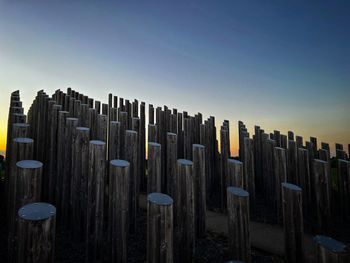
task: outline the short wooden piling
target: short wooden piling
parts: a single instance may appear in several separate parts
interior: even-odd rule
[[[21,263],[39,263],[43,262],[52,263],[54,262],[55,246],[55,238],[56,216],[56,209],[53,205],[46,203],[31,203],[21,207],[18,211],[19,220],[18,227],[18,239],[19,241],[16,262]]]
[[[286,259],[288,263],[296,263],[303,262],[303,240],[304,236],[303,225],[302,190],[301,188],[293,184],[287,183],[282,183],[282,193],[283,215],[284,234],[285,248],[285,253]]]
[[[147,263],[173,263],[173,200],[170,196],[160,193],[150,193],[147,198],[148,202],[147,203]]]
[[[227,188],[227,201],[228,223],[228,241],[229,253],[231,257],[246,262],[251,262],[251,247],[250,243],[249,210],[249,193],[241,188],[231,186]]]
[[[349,254],[349,250],[344,243],[338,241],[327,236],[322,235],[318,235],[313,238],[314,243],[315,241],[316,249],[316,262],[321,263],[344,263],[349,262],[350,257]]]

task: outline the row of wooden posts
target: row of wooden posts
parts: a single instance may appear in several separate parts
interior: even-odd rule
[[[305,213],[316,221],[317,233],[326,233],[330,215],[337,207],[344,217],[349,215],[344,207],[349,205],[349,163],[345,152],[337,146],[339,194],[333,198],[330,180],[330,155],[325,143],[318,151],[316,138],[312,138],[304,147],[301,137],[288,133],[288,137],[276,131],[268,136],[260,127],[255,127],[255,133],[251,139],[243,122],[239,122],[239,160],[231,158],[229,121],[225,120],[220,129],[220,152],[219,150],[214,116],[203,121],[200,112],[193,117],[184,112],[148,105],[148,136],[146,140],[146,123],[145,104],[109,95],[108,104],[102,104],[69,88],[66,93],[58,89],[51,97],[40,90],[28,112],[28,118],[24,114],[18,91],[11,94],[8,128],[7,153],[7,211],[9,227],[9,262],[42,262],[44,257],[49,262],[53,262],[56,209],[58,222],[70,230],[73,241],[86,241],[86,262],[108,261],[127,262],[128,235],[137,231],[140,192],[148,193],[147,218],[147,262],[192,262],[196,238],[205,236],[206,227],[206,203],[219,196],[217,205],[228,215],[228,228],[229,250],[233,259],[251,262],[249,224],[250,210],[254,208],[258,194],[262,193],[268,202],[273,205],[277,221],[284,224],[287,262],[301,262],[303,255],[303,222]],[[321,242],[323,235],[314,241],[332,256],[344,253],[345,248],[334,251]],[[341,199],[341,206],[330,206]],[[45,242],[45,247],[37,242]],[[146,160],[146,141],[148,155]]]

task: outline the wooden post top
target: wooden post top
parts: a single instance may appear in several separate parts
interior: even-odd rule
[[[27,123],[14,123],[13,126],[20,127],[28,127],[31,126]]]
[[[78,118],[70,117],[66,118],[67,121],[78,121]]]
[[[130,166],[130,163],[128,161],[119,159],[113,159],[115,160],[111,160],[110,163],[112,165],[118,167],[126,167]]]
[[[18,214],[20,218],[25,220],[34,221],[44,220],[56,215],[56,207],[48,203],[32,203],[26,205],[22,207],[18,210]]]
[[[137,131],[131,130],[126,130],[126,133],[137,134]]]
[[[18,138],[14,138],[13,141],[19,143],[33,143],[34,141],[34,140],[30,138],[20,137],[16,137]]]
[[[148,146],[151,147],[149,146],[156,147],[161,147],[161,144],[154,142],[148,142]]]
[[[315,162],[323,163],[324,164],[328,164],[328,162],[318,159],[314,159]]]
[[[76,130],[83,131],[88,131],[91,130],[87,127],[76,127]]]
[[[90,140],[90,144],[99,145],[105,145],[105,142],[100,140]]]
[[[227,187],[227,192],[229,192],[237,196],[242,197],[249,197],[249,193],[242,188],[232,186],[228,186],[230,187]]]
[[[188,166],[193,165],[193,162],[189,160],[185,159],[178,159],[177,162],[178,164]]]
[[[240,161],[232,158],[228,158],[228,162],[234,164],[238,165],[242,165],[244,164]]]
[[[167,131],[167,135],[170,136],[177,136],[177,134],[176,133],[168,132]]]
[[[17,167],[25,169],[37,169],[42,167],[43,165],[43,163],[39,161],[33,160],[20,160],[22,161],[18,161],[16,164]]]
[[[110,121],[110,124],[120,124],[120,122],[118,121]]]
[[[205,146],[201,144],[193,144],[193,148],[205,148]]]
[[[321,235],[316,235],[313,239],[317,244],[333,252],[338,253],[346,252],[346,245],[341,242],[338,241],[327,236]]]
[[[165,206],[172,205],[173,203],[173,199],[169,196],[165,194],[161,193],[149,193],[147,199],[148,201],[158,205]]]
[[[302,189],[298,186],[290,183],[284,182],[282,183],[282,187],[287,188],[294,191],[302,191]]]

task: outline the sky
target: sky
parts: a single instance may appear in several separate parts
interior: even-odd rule
[[[0,154],[5,149],[7,118],[11,91],[19,89],[26,113],[39,89],[44,89],[50,96],[57,89],[72,88],[91,97],[106,102],[109,92],[121,97],[181,110],[187,110],[191,115],[201,111],[205,119],[211,115],[215,116],[218,128],[224,119],[230,120],[231,151],[237,155],[238,141],[238,120],[242,120],[250,132],[254,134],[254,125],[259,125],[269,133],[276,129],[284,133],[291,129],[306,140],[311,136],[330,143],[333,150],[335,141],[347,145],[350,141],[350,1],[342,1],[130,1],[0,1]]]

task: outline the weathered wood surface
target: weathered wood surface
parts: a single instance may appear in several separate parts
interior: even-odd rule
[[[228,223],[228,243],[229,253],[231,257],[246,262],[251,262],[251,250],[250,239],[249,216],[250,218],[249,209],[249,193],[241,188],[231,186],[227,188],[227,201]]]
[[[192,262],[195,245],[195,234],[194,219],[195,221],[194,212],[194,188],[193,165],[192,161],[184,159],[178,159],[177,164],[177,170],[175,183],[174,208],[174,240],[175,242],[174,247],[177,251],[176,252],[177,257],[175,262]]]
[[[303,215],[307,215],[311,214],[309,212],[312,208],[312,193],[311,176],[309,166],[309,155],[307,149],[302,148],[298,148],[298,163],[297,161],[298,169],[299,185],[303,190],[302,189],[303,207]]]
[[[303,237],[304,233],[303,226],[303,219],[302,196],[302,189],[298,186],[288,183],[282,183],[282,193],[283,215],[284,234],[285,240],[285,251],[286,259],[288,263],[296,263],[303,262],[304,257],[303,254]]]
[[[173,196],[174,194],[174,189],[176,174],[177,152],[178,148],[177,147],[177,134],[168,132],[167,135],[167,146],[166,151],[167,149],[166,160],[166,170],[167,168],[166,175],[166,186],[167,184],[166,192],[168,195]]]
[[[198,144],[193,144],[193,159],[194,193],[195,220],[195,229],[196,237],[202,237],[205,235],[206,227],[206,179],[205,164],[206,160],[205,155],[205,146]]]
[[[316,246],[316,259],[318,263],[344,263],[349,262],[350,259],[349,250],[343,243],[324,235],[318,235],[314,237],[314,241]]]
[[[160,193],[150,193],[147,198],[147,263],[173,263],[173,200],[170,196]]]
[[[130,163],[124,160],[117,159],[110,161],[109,170],[110,189],[109,200],[108,220],[109,224],[108,229],[109,251],[109,258],[110,262],[127,262],[127,250],[129,227],[128,228],[129,218],[129,195],[130,173]]]
[[[254,205],[255,201],[255,179],[254,158],[254,140],[248,137],[244,137],[244,153],[243,166],[244,170],[243,181],[243,189],[244,189],[249,192],[249,195],[251,207]]]
[[[233,186],[241,188],[243,187],[243,163],[240,161],[233,159],[229,158],[231,159],[227,159],[227,178],[226,183],[227,181],[227,186]]]
[[[161,183],[162,179],[161,174],[161,151],[162,151],[160,143],[150,142],[148,144],[148,167],[147,188],[147,193],[157,192],[161,192]]]
[[[46,203],[30,203],[20,208],[18,211],[19,220],[18,225],[18,238],[19,242],[18,247],[18,252],[16,255],[16,262],[21,263],[39,263],[43,262],[52,263],[54,262],[55,248],[55,238],[56,216],[56,209],[53,205]]]
[[[103,228],[104,218],[104,194],[106,155],[106,146],[105,142],[96,140],[91,140],[89,144],[89,154],[88,177],[87,223],[86,244],[86,262],[96,262],[101,261],[104,257],[104,248],[105,240]]]
[[[282,209],[282,189],[281,187],[282,183],[286,182],[287,180],[287,171],[286,154],[286,150],[283,148],[279,147],[275,147],[274,150],[274,174],[275,186],[274,190],[275,196],[275,200],[274,204],[276,211],[277,221],[278,223],[282,223],[283,216]]]
[[[109,131],[108,146],[109,144],[108,151],[109,151],[108,155],[108,159],[111,160],[117,159],[121,158],[120,150],[121,132],[121,126],[120,122],[116,121],[111,121],[110,124]]]

